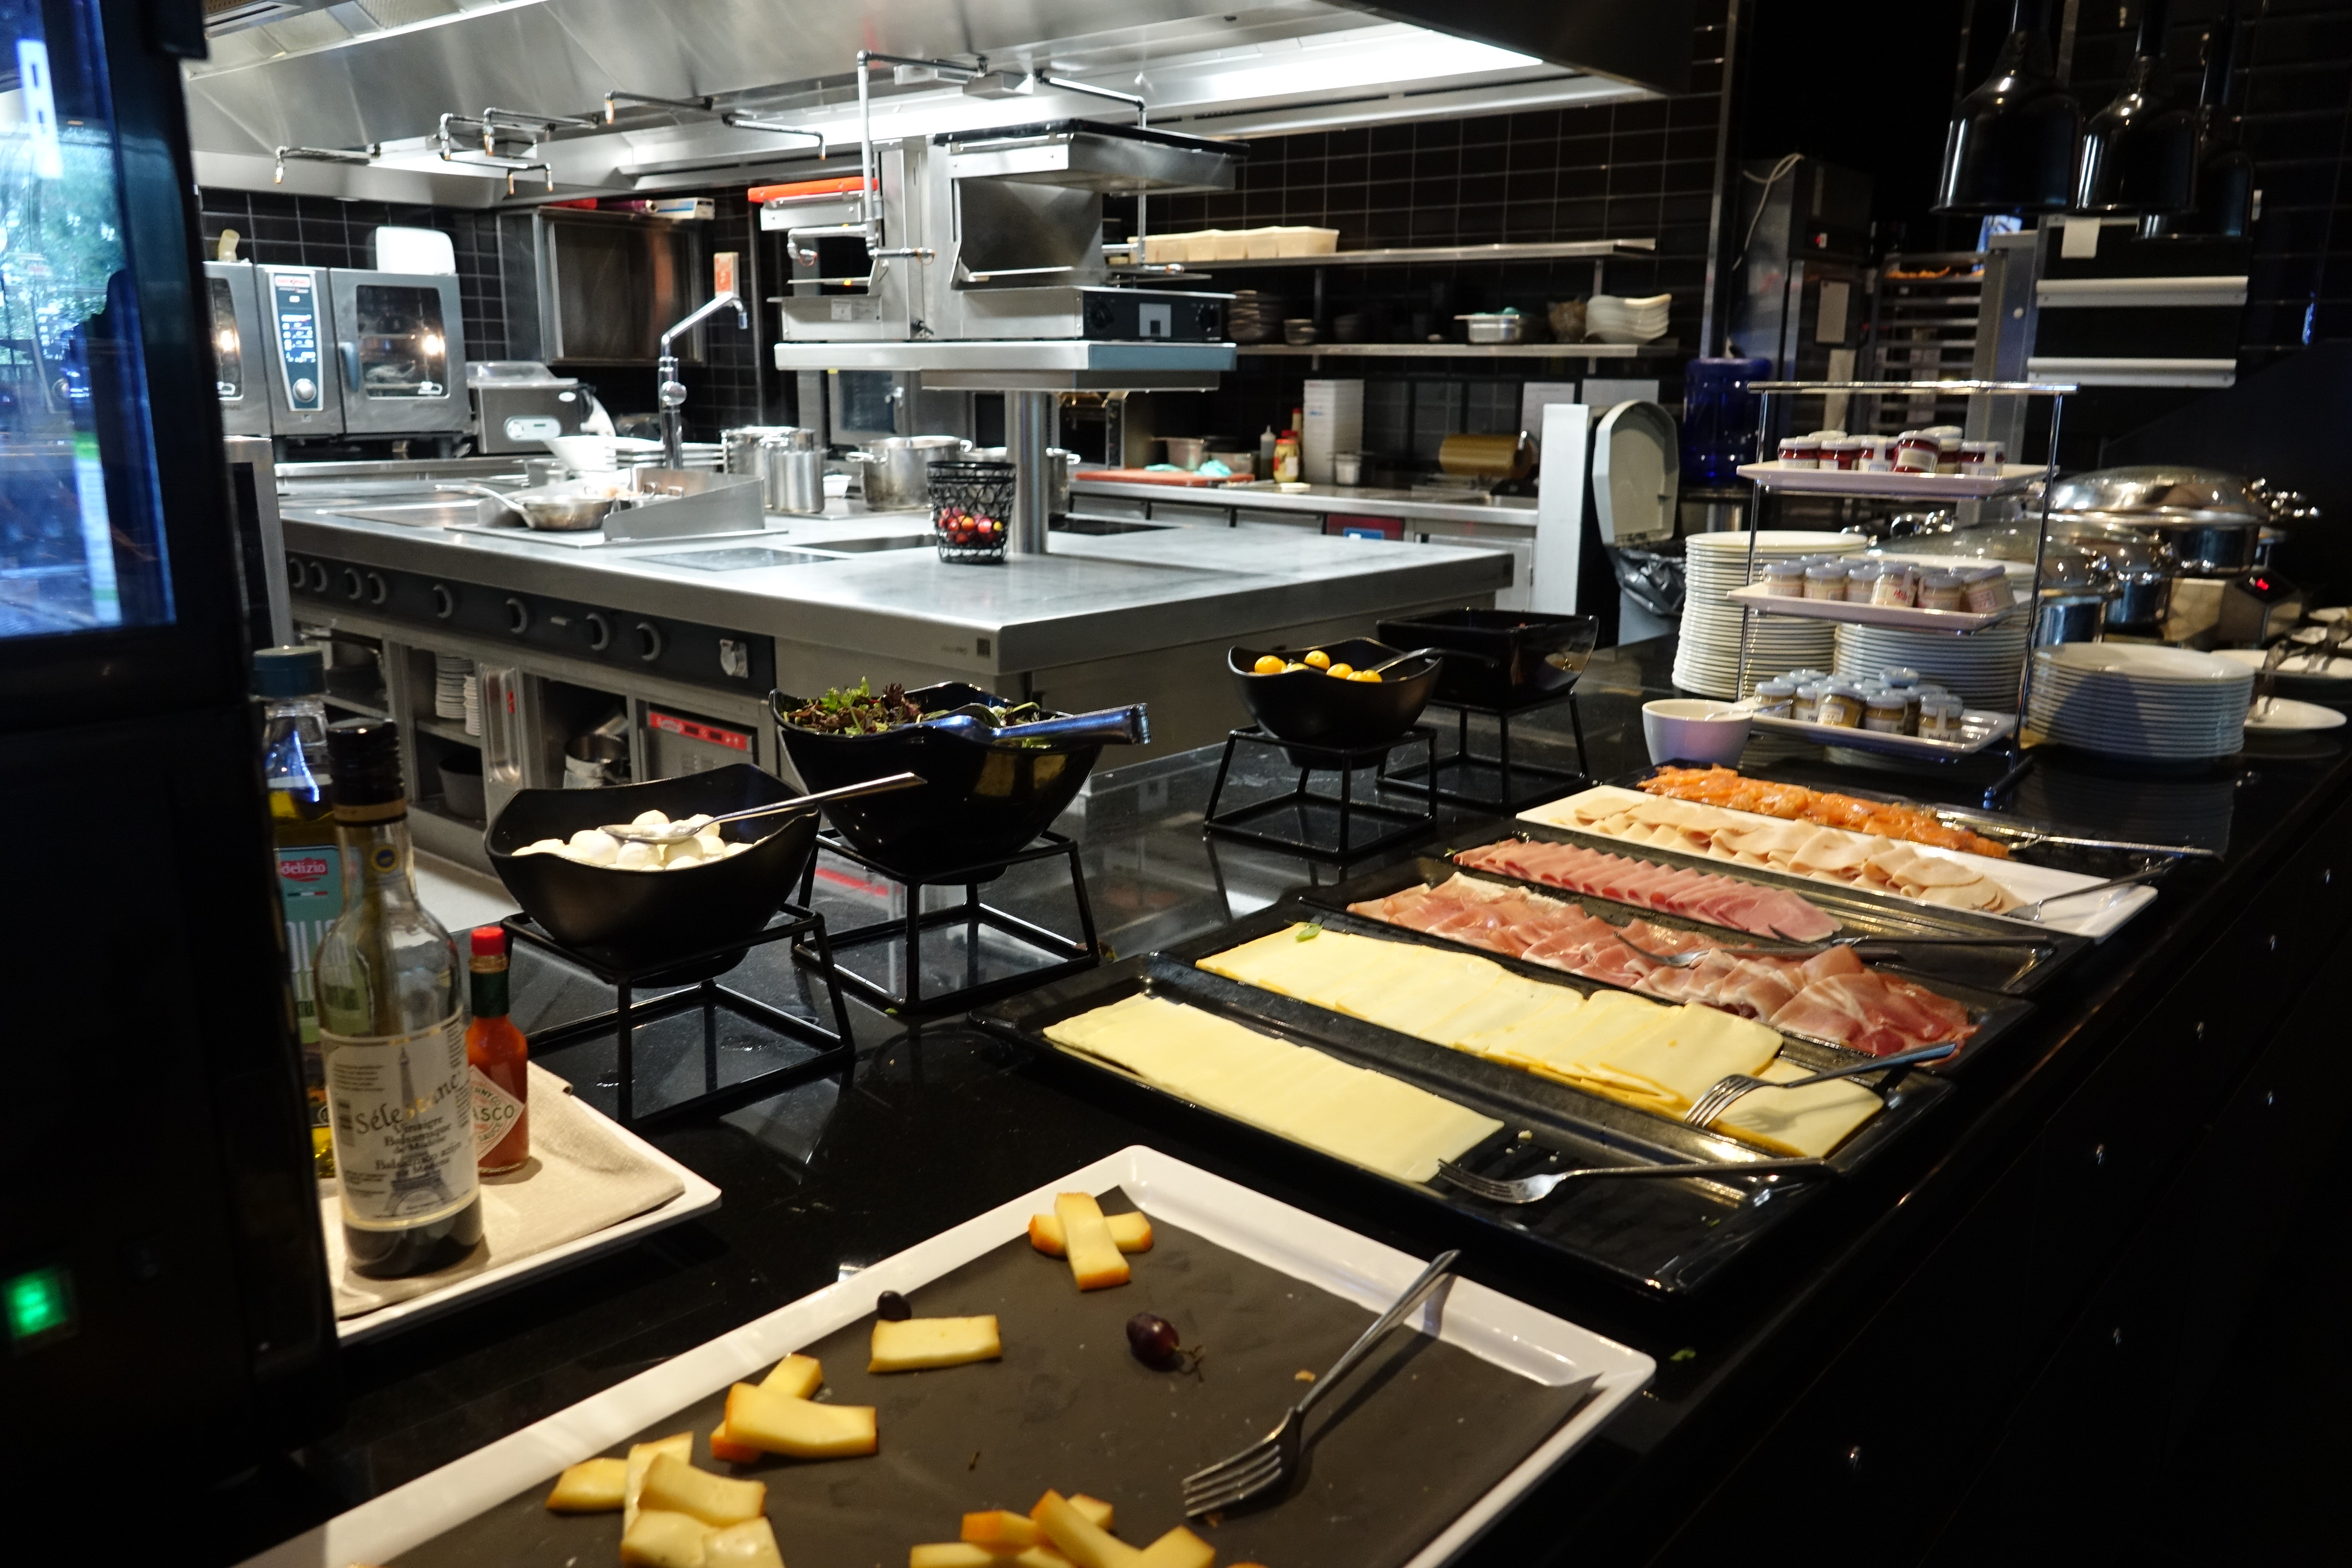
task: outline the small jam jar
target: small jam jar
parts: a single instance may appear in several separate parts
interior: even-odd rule
[[[1948,571],[1928,573],[1922,578],[1917,599],[1917,606],[1924,609],[1943,610],[1958,610],[1961,606],[1964,585],[1958,574]]]
[[[1880,575],[1874,584],[1870,602],[1875,605],[1907,607],[1916,604],[1918,580],[1917,571],[1906,563],[1889,563],[1883,565]]]
[[[1957,435],[1938,435],[1938,454],[1935,471],[1939,473],[1957,474],[1960,472],[1960,452],[1962,442]]]
[[[1802,563],[1792,561],[1768,562],[1761,567],[1759,579],[1772,596],[1804,597],[1806,591],[1806,569]]]
[[[1847,596],[1846,586],[1848,568],[1840,563],[1827,562],[1808,567],[1805,571],[1803,596],[1810,599],[1829,600],[1844,600]]]
[[[1973,477],[1998,478],[2000,471],[1997,443],[1963,441],[1958,448],[1958,470],[1961,474]]]
[[[1814,468],[1820,467],[1821,443],[1817,437],[1786,437],[1779,443],[1778,455],[1780,466],[1795,468]]]
[[[1762,680],[1756,689],[1756,706],[1753,711],[1757,717],[1791,718],[1797,687],[1785,678]]]
[[[1856,468],[1863,471],[1885,472],[1894,468],[1894,438],[1881,435],[1869,435],[1854,438],[1857,447]]]
[[[1945,694],[1922,700],[1917,731],[1919,738],[1945,742],[1956,742],[1963,736],[1962,700],[1956,695]]]
[[[1852,471],[1858,469],[1864,447],[1862,441],[1850,437],[1843,437],[1834,440],[1825,440],[1821,449],[1821,468]]]
[[[1820,706],[1829,687],[1826,679],[1815,679],[1799,685],[1792,701],[1790,718],[1804,722],[1819,722]]]
[[[1935,472],[1941,451],[1939,438],[1921,432],[1905,432],[1897,438],[1894,454],[1894,471],[1926,474]]]
[[[1824,689],[1820,699],[1816,722],[1842,728],[1860,728],[1864,710],[1864,699],[1857,683],[1844,679],[1833,679]]]
[[[1864,561],[1853,563],[1847,568],[1846,597],[1849,601],[1860,603],[1874,602],[1878,584],[1889,568],[1878,562]]]
[[[1998,565],[1988,565],[1963,572],[1962,607],[1972,614],[1991,614],[2007,607],[2012,602],[2005,571]]]
[[[1909,714],[1906,691],[1891,687],[1882,687],[1866,693],[1862,728],[1877,732],[1900,734],[1906,732],[1905,726]]]

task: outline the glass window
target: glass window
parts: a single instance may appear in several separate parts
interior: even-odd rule
[[[223,400],[238,400],[245,395],[240,336],[231,284],[225,279],[210,277],[207,280],[210,300],[214,353],[216,360],[216,393]]]
[[[370,398],[441,398],[448,393],[447,347],[444,333],[440,289],[432,287],[363,285],[357,287],[356,338],[362,391]]]
[[[0,0],[0,639],[167,623],[173,618],[131,258],[123,231],[110,101],[96,5],[87,0]],[[181,266],[178,255],[155,264]]]

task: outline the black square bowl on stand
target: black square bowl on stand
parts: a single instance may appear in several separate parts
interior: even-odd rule
[[[1533,763],[1512,756],[1511,721],[1516,714],[1566,702],[1581,766],[1586,752],[1573,690],[1597,644],[1598,622],[1593,616],[1467,607],[1381,621],[1381,637],[1444,650],[1444,668],[1432,703],[1457,710],[1457,749],[1425,770],[1392,772],[1383,777],[1390,787],[1427,793],[1454,804],[1509,813],[1586,782],[1584,773]],[[1496,755],[1482,757],[1470,748],[1469,717],[1475,713],[1495,718],[1498,733]],[[1488,776],[1496,781],[1493,795],[1472,786]]]
[[[900,944],[903,981],[897,990],[842,963],[841,982],[878,1008],[912,1013],[950,1012],[1094,965],[1100,954],[1075,843],[1046,831],[1081,788],[1106,742],[1069,738],[1002,742],[921,726],[905,726],[875,734],[833,734],[803,729],[786,721],[803,700],[777,691],[770,700],[782,750],[811,792],[900,772],[922,776],[925,786],[827,804],[827,849],[902,887],[903,914],[842,931],[832,942],[838,952],[885,942]],[[1015,864],[1059,857],[1068,867],[1081,931],[1073,939],[983,902],[979,890]],[[968,984],[927,997],[921,984],[922,933],[946,927],[964,928]],[[983,979],[976,960],[983,929],[1044,958],[1042,964],[1014,975]],[[941,683],[906,693],[927,713],[973,704],[1003,710],[1010,700],[963,683]],[[953,907],[924,910],[920,901],[926,886],[961,887],[963,899]],[[803,874],[803,901],[813,894],[814,866]],[[1044,711],[1023,719],[1059,717]]]
[[[638,1127],[688,1112],[716,1112],[848,1066],[852,1047],[846,1015],[829,969],[824,977],[835,1026],[831,1031],[717,982],[756,944],[785,939],[810,941],[827,952],[822,919],[788,904],[813,858],[819,818],[810,811],[724,826],[721,836],[751,847],[719,861],[676,870],[626,870],[584,864],[551,853],[517,854],[529,844],[633,819],[649,809],[676,819],[731,812],[792,798],[800,792],[754,765],[738,764],[654,783],[594,790],[530,790],[517,793],[484,836],[492,866],[524,913],[505,922],[516,939],[566,960],[617,990],[615,1009],[534,1036],[534,1048],[544,1053],[611,1030],[617,1039],[617,1076],[618,1121]],[[698,1007],[705,1012],[705,1092],[666,1105],[653,1116],[637,1114],[634,1034],[637,1026]],[[716,1063],[715,1011],[721,1008],[815,1050],[782,1068],[721,1085]],[[636,1002],[639,990],[685,988],[650,1002]]]

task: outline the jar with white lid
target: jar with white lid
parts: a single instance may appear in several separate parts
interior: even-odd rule
[[[1783,677],[1759,681],[1756,690],[1757,706],[1754,710],[1756,716],[1786,719],[1792,717],[1797,687]]]

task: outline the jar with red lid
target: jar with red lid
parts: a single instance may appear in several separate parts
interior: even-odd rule
[[[1780,464],[1784,468],[1812,468],[1820,467],[1822,444],[1818,438],[1808,436],[1784,437],[1779,442],[1778,456]]]
[[[1915,431],[1904,432],[1897,439],[1894,453],[1894,471],[1931,475],[1936,471],[1940,456],[1940,443],[1936,437]]]

